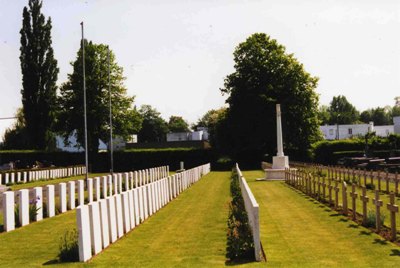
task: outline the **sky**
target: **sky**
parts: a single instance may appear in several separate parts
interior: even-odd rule
[[[219,89],[223,87],[225,77],[234,71],[233,52],[236,46],[256,31],[266,33],[286,47],[287,52],[293,54],[311,75],[319,77],[317,92],[320,97],[320,104],[328,105],[334,96],[343,95],[359,110],[388,105],[393,106],[395,97],[400,95],[400,1],[394,0],[377,1],[373,0],[268,0],[261,1],[217,0],[186,1],[182,0],[157,1],[121,0],[116,1],[102,0],[43,0],[42,14],[52,17],[52,33],[53,47],[60,71],[58,78],[58,86],[67,81],[67,74],[72,73],[70,62],[75,60],[81,37],[80,21],[85,21],[85,38],[94,42],[108,44],[115,54],[118,64],[123,67],[129,95],[135,95],[135,105],[149,104],[156,108],[166,120],[172,115],[181,116],[190,123],[194,123],[210,109],[216,109],[225,105],[226,95],[222,96]],[[0,0],[0,118],[13,116],[18,108],[22,106],[20,93],[22,82],[19,58],[20,34],[23,7],[28,4],[28,0]],[[13,120],[0,120],[0,141],[5,129],[13,124]]]

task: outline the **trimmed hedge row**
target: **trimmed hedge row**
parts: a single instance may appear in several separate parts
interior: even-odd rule
[[[248,221],[248,216],[246,211],[244,202],[239,182],[239,176],[235,169],[233,169],[232,172],[230,184],[230,189],[232,200],[229,205],[229,214],[227,223],[228,227],[227,238],[227,244],[226,257],[232,262],[236,262],[246,260],[254,261],[254,246],[253,237],[251,232],[251,228]]]
[[[194,149],[180,148],[182,149],[172,148],[174,149],[151,150],[147,149],[141,150],[134,150],[118,152],[114,152],[114,171],[119,172],[130,170],[144,169],[156,166],[165,165],[169,165],[171,170],[178,170],[180,161],[184,161],[186,169],[210,162],[212,165],[213,170],[230,170],[232,165],[228,162],[218,161],[218,154],[214,151],[210,149]],[[50,163],[56,166],[60,166],[81,165],[85,163],[85,158],[84,153],[52,152],[28,151],[0,151],[0,163],[5,163],[19,161],[19,166],[25,166],[30,165],[36,161],[44,163]],[[106,151],[93,156],[89,156],[89,169],[93,172],[108,172],[110,169],[110,156]]]
[[[366,146],[364,138],[352,138],[354,139],[338,140],[326,140],[317,142],[312,146],[311,153],[313,161],[324,164],[336,164],[337,160],[344,157],[359,157],[364,155]],[[399,155],[400,143],[400,135],[396,135],[392,134],[387,137],[383,137],[373,136],[368,139],[368,150],[369,156],[384,158],[395,156]]]

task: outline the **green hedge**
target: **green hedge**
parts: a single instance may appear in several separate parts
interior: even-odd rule
[[[218,161],[218,154],[214,151],[210,149],[203,149],[173,148],[171,149],[143,149],[118,152],[114,152],[114,171],[118,172],[121,171],[135,170],[157,166],[165,165],[169,165],[171,170],[178,170],[180,161],[184,161],[186,169],[206,163],[211,162],[213,170],[230,170],[231,164]],[[30,165],[36,161],[50,163],[56,166],[60,166],[81,165],[85,163],[85,158],[84,153],[52,152],[28,151],[0,151],[0,163],[5,163],[19,161],[21,166]],[[88,158],[91,172],[108,172],[110,168],[110,157],[107,151]]]
[[[364,155],[365,151],[365,138],[352,138],[354,139],[338,140],[329,141],[329,140],[320,141],[312,145],[311,151],[312,159],[315,162],[326,164],[336,164],[337,160],[343,157],[360,157]],[[373,136],[368,139],[368,148],[370,156],[385,158],[398,155],[398,149],[400,149],[400,135],[390,135],[387,137],[381,137]]]

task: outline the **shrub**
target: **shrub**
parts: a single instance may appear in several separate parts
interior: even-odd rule
[[[368,183],[365,185],[366,189],[371,190],[375,190],[375,185],[371,183]]]
[[[39,197],[36,197],[36,199],[30,200],[29,205],[29,218],[30,222],[32,222],[36,220],[36,217],[40,208],[41,207],[37,207],[37,202],[39,199]]]
[[[367,219],[366,221],[363,225],[366,227],[370,227],[371,228],[376,227],[376,215],[375,211],[369,210],[367,215]],[[385,216],[381,214],[380,217],[381,226],[382,226],[384,222]]]
[[[73,231],[65,231],[64,235],[60,239],[59,250],[58,257],[60,262],[71,262],[78,261],[79,259],[78,235],[78,233],[76,229],[71,230]]]
[[[248,218],[247,213],[245,209],[243,197],[242,196],[238,178],[238,174],[234,171],[232,172],[230,188],[232,200],[229,206],[229,214],[227,223],[228,227],[227,238],[227,250],[226,257],[232,261],[245,260],[250,260],[254,259],[254,244],[250,226],[248,222]]]

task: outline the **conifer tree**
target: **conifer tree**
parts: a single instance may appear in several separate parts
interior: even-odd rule
[[[55,121],[57,80],[59,71],[53,52],[51,34],[52,25],[50,16],[46,21],[44,16],[41,12],[42,5],[42,1],[38,0],[29,0],[28,7],[24,7],[22,28],[20,32],[21,36],[20,59],[22,75],[22,87],[21,92],[22,96],[23,112],[25,119],[26,129],[29,141],[29,147],[36,149],[51,149],[54,145],[54,134],[53,129]]]

